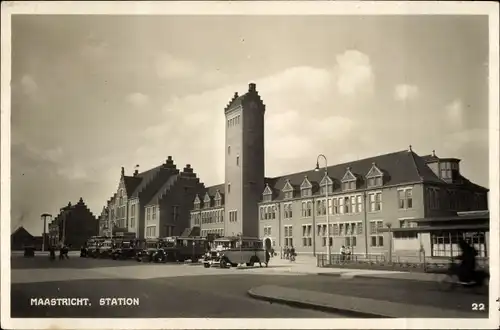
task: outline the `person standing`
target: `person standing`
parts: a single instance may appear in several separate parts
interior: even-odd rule
[[[295,255],[296,257],[295,248],[292,246],[294,245],[292,245],[289,252],[290,256],[290,260],[291,262],[295,262]]]
[[[340,259],[341,263],[343,263],[345,259],[346,251],[345,247],[343,244],[340,249]]]

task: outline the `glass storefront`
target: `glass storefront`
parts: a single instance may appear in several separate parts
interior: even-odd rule
[[[467,242],[475,248],[479,257],[488,257],[484,231],[474,232],[462,232],[458,231],[448,232],[431,233],[431,255],[434,257],[451,257],[460,255],[461,251],[458,242],[460,237],[464,238]]]

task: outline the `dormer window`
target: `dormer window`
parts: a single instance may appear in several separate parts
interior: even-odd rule
[[[214,201],[215,203],[215,207],[221,207],[222,205],[222,195],[221,197],[220,192],[218,189],[215,195]]]
[[[286,183],[283,189],[282,188],[282,192],[284,192],[284,199],[291,199],[294,197],[293,194],[294,189],[289,180],[287,179]]]
[[[351,172],[351,168],[349,166],[344,176],[341,181],[342,183],[342,190],[345,191],[353,190],[357,189],[356,185],[357,181],[357,179],[355,175]]]
[[[383,172],[379,169],[375,163],[372,163],[372,166],[370,170],[366,176],[367,183],[367,187],[370,188],[375,187],[379,187],[383,185]]]
[[[211,198],[209,194],[208,195],[208,191],[205,195],[204,200],[204,208],[210,208],[211,206]]]
[[[200,208],[200,204],[201,202],[198,195],[196,195],[196,197],[194,201],[194,208],[195,210],[199,210]]]
[[[272,201],[272,191],[268,184],[266,184],[266,187],[262,195],[263,195],[263,200],[264,202],[268,202]]]
[[[323,178],[320,183],[320,195],[326,195],[326,193],[331,194],[333,193],[333,188],[334,188],[333,184],[334,184],[333,180],[325,173],[324,177]]]
[[[301,191],[301,197],[311,197],[312,195],[312,185],[308,179],[308,178],[306,175],[300,187]]]

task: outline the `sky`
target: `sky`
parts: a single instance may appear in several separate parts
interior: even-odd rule
[[[266,176],[271,177],[314,168],[318,153],[326,154],[329,165],[407,149],[410,144],[417,154],[426,155],[435,150],[438,156],[462,158],[461,172],[473,182],[488,187],[488,18],[476,16],[82,16],[19,15],[12,18],[11,149],[11,230],[22,225],[36,236],[41,234],[43,226],[39,215],[46,212],[56,215],[61,207],[82,197],[96,217],[118,187],[121,166],[129,176],[137,163],[142,171],[158,165],[171,155],[180,169],[188,162],[206,185],[224,183],[224,108],[235,92],[244,93],[253,81],[266,106],[265,124]]]

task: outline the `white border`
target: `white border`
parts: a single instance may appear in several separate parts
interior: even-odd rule
[[[499,191],[499,102],[498,98],[499,76],[499,44],[498,4],[493,2],[354,2],[299,1],[295,2],[274,1],[264,2],[137,2],[61,2],[23,1],[21,2],[2,2],[1,23],[1,174],[1,280],[1,323],[3,328],[16,329],[46,329],[53,328],[76,329],[100,329],[104,323],[107,328],[120,329],[240,329],[244,328],[257,329],[267,328],[274,329],[305,329],[358,328],[365,324],[372,329],[399,328],[486,329],[498,326],[500,317],[495,300],[499,295],[499,277]],[[490,39],[489,83],[489,155],[490,203],[490,250],[495,252],[490,257],[490,271],[492,280],[490,286],[490,308],[489,319],[382,319],[372,322],[362,319],[337,319],[333,322],[327,319],[132,319],[10,319],[10,220],[10,164],[10,83],[11,71],[10,60],[11,50],[10,39],[12,14],[104,14],[157,15],[161,14],[180,15],[196,14],[211,15],[379,15],[422,15],[437,14],[460,15],[488,15]]]

